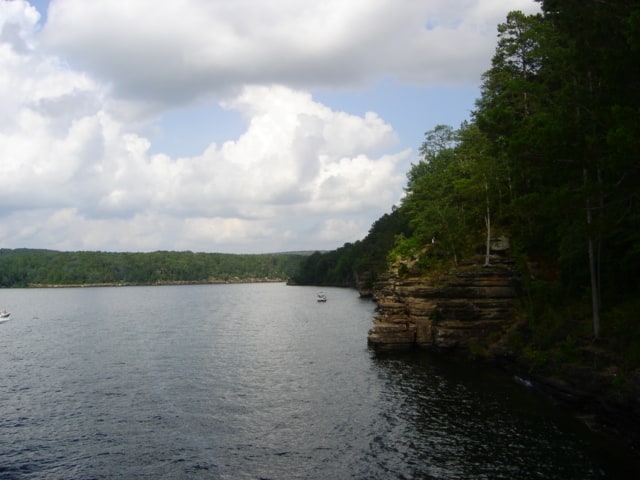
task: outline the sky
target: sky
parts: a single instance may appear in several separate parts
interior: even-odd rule
[[[233,0],[126,0],[0,0],[0,248],[43,248],[59,250],[125,251],[188,250],[200,252],[255,253],[334,249],[365,237],[374,221],[400,203],[410,165],[417,162],[424,133],[443,123],[456,127],[469,118],[479,94],[482,73],[488,69],[495,49],[497,26],[510,10],[539,11],[534,0]]]

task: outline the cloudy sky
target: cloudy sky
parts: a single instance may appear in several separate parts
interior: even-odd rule
[[[456,127],[468,117],[478,96],[481,73],[489,68],[496,41],[496,28],[510,10],[537,11],[537,4],[532,0],[230,0],[0,0],[0,248],[122,251],[183,250],[240,253],[333,249],[364,237],[374,221],[400,201],[409,165],[416,160],[424,132],[441,123]]]

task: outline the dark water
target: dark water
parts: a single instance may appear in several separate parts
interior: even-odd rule
[[[270,284],[173,287],[144,287],[0,291],[0,307],[13,311],[11,322],[0,325],[0,479],[180,478],[245,479],[561,479],[632,478],[625,459],[616,457],[615,446],[590,433],[568,414],[549,405],[499,372],[419,354],[376,357],[366,346],[366,333],[371,324],[374,304],[358,299],[353,290],[327,289],[328,303],[316,303],[316,289]]]

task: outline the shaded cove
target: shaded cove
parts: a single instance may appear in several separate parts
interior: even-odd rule
[[[16,289],[0,291],[0,303],[13,313],[11,321],[0,325],[0,478],[104,478],[325,479],[329,478],[498,479],[575,479],[630,478],[631,459],[562,410],[546,402],[502,372],[435,357],[423,351],[376,355],[365,342],[375,305],[348,289],[324,288],[328,302],[316,302],[316,289],[274,283],[74,289]]]

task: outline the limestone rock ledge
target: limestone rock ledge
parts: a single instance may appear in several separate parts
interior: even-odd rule
[[[373,298],[377,303],[378,311],[368,335],[368,343],[377,351],[407,349],[415,346],[436,349],[468,348],[484,344],[489,340],[497,340],[515,323],[515,303],[520,287],[519,275],[509,259],[500,257],[494,258],[489,266],[483,266],[484,258],[479,257],[473,262],[460,266],[437,278],[425,276],[407,276],[402,278],[393,272],[389,272],[374,285]]]

